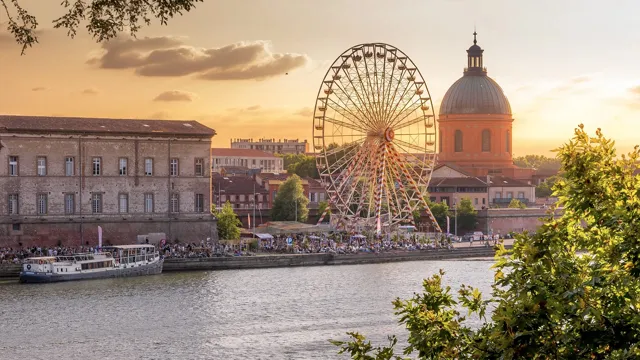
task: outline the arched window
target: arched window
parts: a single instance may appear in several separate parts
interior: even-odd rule
[[[489,129],[486,129],[482,131],[482,151],[485,152],[490,152],[491,150],[491,133]]]
[[[511,149],[510,144],[511,144],[510,137],[510,132],[508,129],[506,132],[506,151],[509,153],[511,153]]]
[[[439,152],[442,153],[443,151],[443,141],[442,132],[443,131],[439,130],[439,140],[438,138],[439,146]]]
[[[462,152],[463,150],[463,134],[461,130],[457,130],[455,131],[454,142],[454,151],[457,152]]]

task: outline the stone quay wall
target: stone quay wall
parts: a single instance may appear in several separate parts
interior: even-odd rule
[[[205,214],[199,217],[175,219],[154,217],[155,218],[130,217],[126,218],[110,216],[82,219],[50,219],[43,221],[36,219],[25,219],[21,222],[19,231],[13,230],[13,224],[0,222],[0,247],[19,248],[37,246],[45,247],[62,246],[78,246],[83,245],[98,246],[98,226],[103,228],[103,245],[119,245],[136,243],[136,236],[151,233],[166,233],[168,243],[177,240],[181,242],[199,242],[208,238],[217,239],[217,229],[215,219],[210,214]]]
[[[347,265],[385,263],[392,262],[440,260],[491,257],[495,255],[495,251],[491,248],[485,247],[471,247],[469,248],[458,248],[453,251],[447,250],[432,250],[408,252],[373,254],[347,254],[343,255],[325,254],[298,254],[266,255],[235,257],[198,258],[170,258],[165,260],[162,272],[225,270],[271,268],[331,265]],[[0,264],[0,278],[17,278],[20,271],[20,265],[8,264]]]

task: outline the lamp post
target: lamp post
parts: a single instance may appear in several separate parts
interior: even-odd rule
[[[256,195],[255,180],[253,183],[253,196],[252,200],[253,204],[253,233],[255,237],[255,230],[256,226],[255,222],[256,218],[255,216],[256,206]]]
[[[455,198],[453,202],[454,212],[454,234],[457,239],[457,202]]]
[[[298,216],[297,211],[298,199],[296,195],[295,197],[295,222],[297,222],[297,214]]]

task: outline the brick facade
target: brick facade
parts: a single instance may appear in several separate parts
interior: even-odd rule
[[[165,232],[169,241],[199,241],[216,234],[214,220],[209,210],[211,191],[209,150],[214,131],[194,122],[164,122],[140,120],[83,119],[82,126],[96,125],[81,131],[68,125],[67,118],[0,117],[0,245],[71,244],[77,245],[97,240],[97,225],[103,226],[104,240],[116,244],[134,243],[137,235],[152,232]],[[42,128],[57,122],[61,124],[58,129]],[[181,133],[182,127],[200,130]],[[148,126],[139,130],[141,122]],[[14,125],[17,118],[22,125]]]

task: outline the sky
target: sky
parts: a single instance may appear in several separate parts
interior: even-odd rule
[[[592,0],[550,0],[528,1],[498,0],[325,0],[321,2],[306,0],[206,0],[193,10],[163,26],[156,21],[133,39],[124,34],[109,43],[98,44],[81,29],[75,39],[67,38],[64,30],[52,29],[51,21],[64,13],[59,1],[19,0],[22,5],[36,16],[40,24],[40,42],[21,56],[19,46],[0,29],[0,113],[27,115],[196,120],[216,130],[213,147],[228,147],[231,138],[280,138],[312,140],[312,110],[327,68],[342,52],[359,43],[384,42],[397,47],[409,56],[421,71],[434,101],[435,112],[448,87],[461,77],[466,61],[466,49],[472,44],[474,27],[478,33],[478,44],[484,48],[484,63],[490,76],[500,84],[511,103],[514,118],[513,131],[513,155],[544,154],[570,140],[574,128],[582,122],[592,134],[599,127],[626,152],[637,143],[638,126],[635,120],[640,118],[640,24],[637,20],[640,4],[638,0],[617,0],[614,5]],[[6,15],[0,12],[0,23],[6,22]]]

